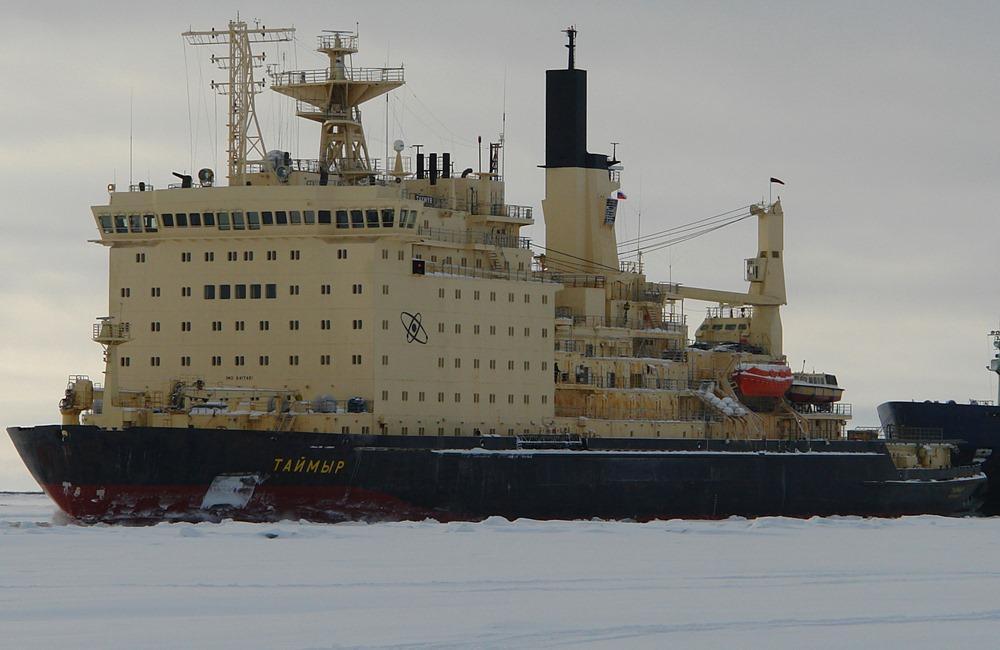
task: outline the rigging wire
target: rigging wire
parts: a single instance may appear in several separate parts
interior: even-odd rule
[[[629,251],[623,254],[624,257],[629,257],[637,255],[641,253],[648,253],[653,252],[685,242],[695,238],[700,237],[733,224],[740,222],[753,216],[751,212],[730,219],[726,221],[693,232],[689,232],[661,242],[643,247],[636,251]]]
[[[718,219],[724,219],[735,213],[749,209],[750,205],[746,205],[721,213],[686,223],[675,226],[659,231],[621,241],[617,245],[621,248],[634,246],[638,243],[649,242],[647,241],[669,235],[681,230]]]

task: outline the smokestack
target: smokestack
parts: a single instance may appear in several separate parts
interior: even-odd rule
[[[429,157],[429,177],[431,185],[435,185],[437,181],[438,174],[437,157],[437,153],[430,153],[428,157]]]
[[[450,178],[450,170],[451,166],[450,153],[446,152],[442,154],[442,161],[441,178]]]
[[[424,158],[424,153],[417,153],[416,158],[416,179],[423,179],[425,175]]]
[[[546,158],[545,167],[574,167],[608,169],[608,160],[606,155],[588,153],[586,147],[587,105],[587,72],[575,68],[575,44],[576,30],[572,27],[564,31],[568,37],[568,68],[564,70],[546,70]]]

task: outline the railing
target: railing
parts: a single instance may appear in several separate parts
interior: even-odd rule
[[[669,294],[677,294],[679,284],[673,283],[656,283],[648,282],[638,286],[634,283],[621,282],[613,285],[611,299],[622,300],[628,300],[640,302],[663,302]]]
[[[413,169],[412,158],[409,156],[400,156],[402,167],[402,173],[409,175],[413,173]],[[391,174],[395,173],[396,158],[393,156],[385,159],[384,169],[391,175]]]
[[[454,230],[420,226],[417,231],[418,236],[439,241],[462,244],[478,244],[508,248],[530,249],[530,238],[478,230]]]
[[[130,325],[128,322],[122,323],[105,322],[94,323],[92,330],[92,340],[99,342],[123,342],[129,339],[130,335]]]
[[[350,120],[360,124],[361,120],[360,110],[356,107],[351,108],[339,105],[330,107],[318,106],[312,103],[302,100],[296,100],[296,112],[299,114],[321,116],[325,118],[334,118],[342,120]]]
[[[437,273],[475,278],[492,279],[504,279],[520,281],[546,282],[547,280],[538,277],[529,271],[518,270],[496,269],[473,267],[427,261],[425,260],[425,274]]]
[[[276,87],[315,83],[325,83],[329,81],[343,81],[363,83],[404,83],[404,69],[400,68],[343,68],[343,78],[331,76],[329,68],[308,70],[288,71],[272,74],[272,86]]]
[[[556,404],[555,409],[555,417],[588,417],[598,419],[640,420],[693,422],[722,422],[722,416],[705,410],[701,413],[667,413],[658,409],[633,408],[624,406],[593,407],[587,406],[563,406]]]
[[[804,415],[813,414],[826,414],[843,416],[848,417],[852,417],[852,404],[841,402],[827,404],[816,404],[792,403],[793,409],[797,412]]]
[[[153,191],[154,187],[151,183],[139,182],[141,183],[133,184],[129,185],[129,192],[138,192]]]
[[[551,271],[545,271],[537,269],[533,272],[538,276],[552,282],[560,283],[567,287],[571,287],[604,288],[606,281],[606,276],[600,275],[566,273]]]
[[[749,306],[743,307],[708,307],[706,311],[707,318],[747,318],[752,317],[753,309]]]
[[[471,202],[462,198],[457,198],[453,201],[442,197],[434,207],[463,211],[476,215],[484,215],[506,217],[530,222],[533,218],[533,208],[529,206],[500,203]],[[422,200],[428,195],[420,195]]]
[[[316,159],[290,159],[290,166],[294,171],[318,173],[320,170],[320,162]],[[270,162],[264,162],[259,161],[255,162],[248,162],[245,166],[245,173],[261,173],[267,171],[272,171],[272,166]]]
[[[531,206],[527,206],[508,204],[506,207],[506,216],[510,218],[524,220],[531,220],[533,219]]]
[[[613,377],[606,375],[599,376],[589,373],[559,372],[556,378],[556,387],[562,387],[581,386],[591,388],[646,389],[650,390],[679,391],[698,390],[700,382],[692,382],[659,377],[615,375]]]
[[[625,328],[639,330],[662,330],[670,332],[682,332],[686,322],[685,315],[675,313],[649,314],[649,318],[639,315],[631,315],[626,318],[621,317],[608,319],[602,316],[575,315],[564,311],[557,314],[556,318],[571,318],[575,327],[604,327]]]
[[[358,48],[358,36],[350,32],[334,32],[320,35],[318,39],[318,49],[327,49],[346,50],[356,52]]]

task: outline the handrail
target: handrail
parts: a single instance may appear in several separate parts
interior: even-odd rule
[[[401,66],[397,68],[345,68],[334,72],[343,72],[343,78],[331,76],[331,70],[327,68],[319,69],[277,72],[272,74],[272,87],[278,87],[314,83],[325,83],[329,81],[340,82],[371,83],[404,83],[404,70]]]
[[[515,248],[530,249],[530,239],[518,236],[479,230],[456,230],[419,226],[417,232],[418,236],[444,242],[466,244],[478,244],[508,248]]]
[[[503,279],[538,282],[546,282],[547,280],[536,277],[531,271],[483,268],[464,266],[427,261],[425,259],[425,274],[439,273],[447,275],[456,275],[473,278],[494,279]]]

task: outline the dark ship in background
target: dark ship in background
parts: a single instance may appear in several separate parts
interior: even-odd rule
[[[950,442],[958,447],[960,463],[979,465],[989,479],[982,509],[983,514],[994,515],[1000,514],[1000,455],[996,452],[1000,444],[1000,393],[997,401],[973,400],[965,404],[949,401],[942,402],[934,401],[891,401],[878,405],[877,412],[886,437],[917,442]],[[989,335],[993,337],[994,356],[986,368],[1000,377],[1000,330],[992,330]]]

